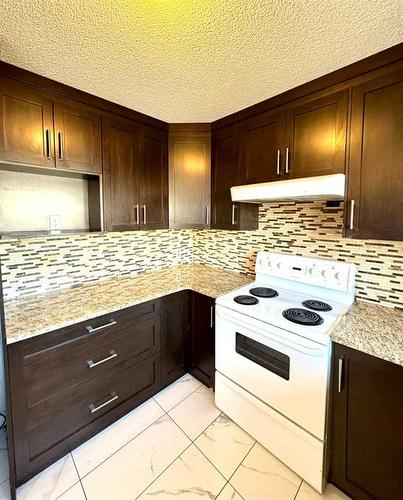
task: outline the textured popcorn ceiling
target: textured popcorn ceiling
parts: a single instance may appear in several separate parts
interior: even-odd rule
[[[98,0],[0,0],[0,59],[169,122],[212,121],[398,43],[402,40],[402,0]]]

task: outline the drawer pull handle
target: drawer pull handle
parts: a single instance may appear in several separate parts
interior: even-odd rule
[[[93,333],[102,329],[110,327],[117,324],[117,321],[116,321],[112,319],[110,322],[95,328],[90,325],[86,327],[88,333]]]
[[[92,368],[101,364],[114,358],[118,356],[118,355],[115,351],[111,350],[110,352],[109,350],[109,355],[106,357],[97,361],[90,360],[86,362],[89,368]]]
[[[119,398],[118,394],[116,392],[112,392],[111,394],[110,392],[110,398],[103,402],[97,405],[93,403],[89,405],[89,409],[91,414],[95,413],[96,412],[102,408],[108,405]]]

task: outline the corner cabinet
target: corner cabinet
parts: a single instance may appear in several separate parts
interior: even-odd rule
[[[133,121],[122,118],[103,118],[102,126],[103,132],[104,201],[104,213],[106,230],[115,231],[146,229],[159,229],[168,227],[168,196],[167,133],[161,130],[145,127]]]
[[[210,227],[211,211],[210,195],[211,183],[211,124],[170,124],[169,130],[169,227],[177,229],[183,228],[196,229],[203,229]]]
[[[331,454],[331,481],[355,500],[394,500],[401,497],[403,486],[402,468],[403,464],[403,434],[402,430],[403,414],[403,367],[335,343],[333,358],[333,416]]]
[[[403,240],[403,94],[403,69],[398,70],[352,88],[352,105],[349,172],[348,179],[348,209],[346,213],[346,236],[358,238]]]
[[[241,130],[236,124],[235,126],[225,127],[214,131],[212,138],[212,220],[211,227],[215,229],[237,230],[258,229],[258,205],[254,204],[238,203],[233,203],[231,199],[230,187],[242,184],[241,163]]]

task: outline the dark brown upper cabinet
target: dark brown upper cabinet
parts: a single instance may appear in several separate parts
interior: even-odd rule
[[[149,127],[143,127],[140,168],[140,213],[141,227],[144,229],[160,229],[168,227],[168,172],[167,149],[168,136],[167,132]]]
[[[140,127],[134,122],[122,118],[116,119],[104,118],[102,122],[103,138],[103,165],[105,230],[112,231],[135,230],[140,228],[139,173],[140,169]]]
[[[286,110],[286,146],[284,154],[283,171],[286,177],[299,178],[338,173],[343,173],[345,169],[346,139],[348,102],[348,89],[313,100],[306,100]]]
[[[55,167],[54,148],[53,117],[53,104],[51,99],[35,88],[0,76],[0,91],[1,95],[0,110],[0,161],[4,163],[14,163],[36,165],[46,167]]]
[[[402,240],[403,236],[403,117],[403,68],[396,71],[354,87],[352,91],[352,105],[348,197],[348,208],[346,215],[346,234],[353,237],[379,239]]]
[[[403,392],[403,371],[401,366],[397,365],[335,343],[333,359],[333,404],[331,462],[331,481],[355,500],[390,500],[400,498],[403,490],[402,460],[403,436],[401,426],[403,418],[402,396]]]
[[[168,222],[167,201],[168,180],[167,175],[167,132],[142,126],[133,121],[122,118],[104,118],[102,123],[103,135],[104,200],[105,224],[106,230],[115,231],[146,229],[158,229],[167,227]]]
[[[98,112],[94,109],[83,104],[65,100],[56,100],[54,104],[55,137],[56,159],[56,166],[62,169],[73,170],[98,174],[102,173],[101,138],[101,118]]]
[[[55,167],[65,170],[73,170],[85,173],[93,173],[100,174],[102,170],[101,143],[101,121],[100,116],[96,110],[83,104],[67,100],[53,99],[42,91],[30,86],[5,78],[0,78],[1,98],[0,118],[1,116],[0,161],[11,163],[25,164],[42,167]]]
[[[348,104],[348,89],[322,97],[301,99],[295,104],[283,107],[281,111],[271,111],[259,114],[241,122],[242,134],[242,184],[247,184],[344,172],[345,164],[347,118]]]
[[[235,230],[252,229],[257,229],[258,225],[258,205],[252,204],[247,204],[233,203],[231,198],[230,187],[241,184],[242,175],[241,166],[241,132],[239,126],[235,125],[216,130],[213,134],[212,141],[212,228],[217,229]]]
[[[279,113],[267,112],[244,121],[242,125],[242,183],[247,184],[264,182],[276,180],[280,180],[283,174],[281,168],[285,147],[285,113]]]
[[[211,129],[210,124],[172,124],[169,128],[169,224],[170,228],[181,228],[200,229],[209,228],[211,216],[210,192],[211,188]]]

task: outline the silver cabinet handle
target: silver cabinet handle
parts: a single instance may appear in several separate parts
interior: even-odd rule
[[[45,134],[45,140],[46,156],[47,158],[51,158],[50,151],[50,130],[48,129],[46,129]]]
[[[339,357],[338,362],[338,393],[340,393],[342,392],[342,388],[343,372],[344,359],[343,357]]]
[[[210,308],[210,327],[213,328],[214,326],[214,306],[213,304]]]
[[[233,225],[237,224],[236,223],[235,216],[235,212],[236,208],[237,208],[235,204],[232,205],[231,223]]]
[[[350,223],[349,228],[350,230],[354,229],[354,224],[355,200],[351,200],[350,217]]]
[[[86,327],[88,333],[93,333],[98,331],[112,326],[117,324],[117,321],[116,321],[112,319],[110,322],[100,326],[96,327],[95,328],[90,325]]]
[[[285,151],[286,152],[285,165],[285,173],[288,174],[289,172],[289,148],[287,147]]]
[[[206,205],[206,225],[209,225],[209,207],[210,206]]]
[[[91,368],[95,367],[114,358],[118,356],[118,355],[115,351],[111,350],[110,352],[109,350],[109,355],[106,357],[94,362],[93,360],[88,360],[87,363],[88,367]]]
[[[58,132],[58,139],[59,155],[59,159],[62,160],[63,160],[64,153],[63,148],[63,137],[61,132]]]
[[[143,207],[143,224],[146,225],[147,223],[147,213],[146,204],[144,204]]]
[[[111,394],[110,392],[110,398],[103,402],[97,405],[96,403],[91,403],[88,407],[90,411],[91,415],[92,414],[96,412],[102,408],[108,405],[119,398],[118,394],[116,392],[112,392]]]
[[[276,173],[279,177],[280,173],[280,159],[281,153],[279,149],[277,152],[276,169]]]
[[[139,208],[139,204],[137,204],[134,206],[135,212],[135,225],[139,225],[140,223],[140,217]]]

